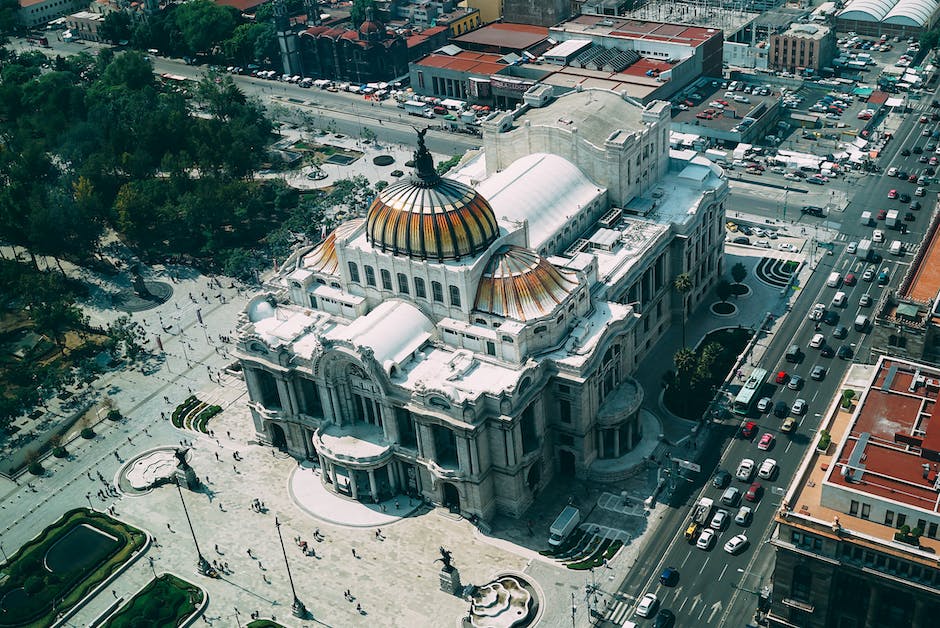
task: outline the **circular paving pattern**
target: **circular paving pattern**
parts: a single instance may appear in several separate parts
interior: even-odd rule
[[[734,304],[727,302],[715,302],[710,307],[712,314],[722,317],[727,317],[734,316],[737,312],[738,308]]]
[[[792,276],[799,269],[799,263],[789,260],[785,260],[765,257],[760,260],[755,269],[755,275],[759,281],[776,288],[783,288],[788,285]]]
[[[154,281],[143,281],[144,285],[151,295],[147,298],[143,298],[131,287],[123,289],[116,294],[112,295],[112,304],[114,308],[127,312],[136,312],[145,311],[156,307],[168,301],[173,293],[173,288],[169,283]]]

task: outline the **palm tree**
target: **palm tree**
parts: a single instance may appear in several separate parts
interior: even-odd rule
[[[687,347],[681,347],[674,355],[673,359],[676,370],[677,394],[681,396],[682,400],[683,416],[688,413],[688,405],[691,395],[691,391],[692,377],[697,364],[697,357],[695,351]]]
[[[693,288],[692,276],[688,273],[681,273],[674,278],[673,286],[679,294],[681,298],[682,316],[682,346],[686,347],[686,327],[687,311],[686,296]]]

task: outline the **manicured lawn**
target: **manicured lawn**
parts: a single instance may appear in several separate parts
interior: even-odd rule
[[[202,602],[205,594],[201,589],[190,583],[169,574],[165,574],[150,582],[105,623],[106,628],[165,628],[179,626],[184,619],[192,614]]]
[[[41,532],[36,538],[23,546],[3,564],[2,573],[6,578],[0,585],[0,628],[28,625],[32,627],[43,628],[52,624],[56,615],[69,608],[114,572],[145,544],[146,537],[143,532],[114,520],[106,515],[82,508],[71,511]]]
[[[250,622],[247,626],[249,628],[284,628],[281,624],[265,619],[261,619]]]

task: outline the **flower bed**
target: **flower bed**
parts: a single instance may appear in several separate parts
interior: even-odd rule
[[[106,622],[106,628],[161,628],[167,626],[179,626],[184,620],[195,612],[204,599],[205,594],[202,589],[170,574],[165,574],[153,580]]]

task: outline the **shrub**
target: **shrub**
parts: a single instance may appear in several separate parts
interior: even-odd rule
[[[28,472],[36,476],[41,476],[45,474],[45,470],[43,466],[40,462],[36,461],[29,464],[28,467]]]
[[[42,578],[38,576],[29,576],[24,583],[23,587],[26,593],[30,595],[34,595],[43,589],[44,585],[44,582]]]
[[[373,158],[373,163],[378,166],[388,166],[394,163],[394,158],[389,155],[379,155]]]
[[[123,417],[120,411],[116,409],[113,409],[108,412],[107,417],[109,420],[116,421],[120,421]]]
[[[57,458],[61,459],[68,456],[68,452],[64,446],[58,446],[53,449],[53,455]]]
[[[82,438],[87,440],[91,439],[95,437],[95,433],[93,429],[88,427],[82,429],[80,434]]]
[[[831,434],[826,430],[820,430],[820,437],[817,446],[817,450],[821,452],[826,451],[831,443]]]

